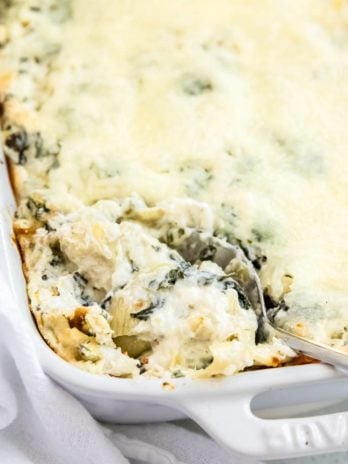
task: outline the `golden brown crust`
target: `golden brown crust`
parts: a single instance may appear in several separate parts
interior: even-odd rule
[[[7,167],[8,172],[11,186],[15,197],[16,203],[18,204],[20,200],[20,185],[18,168],[13,162],[13,161],[6,157]]]
[[[91,337],[82,332],[75,327],[71,327],[68,319],[63,314],[42,314],[35,310],[34,314],[39,330],[41,334],[49,346],[60,356],[68,362],[74,362],[80,359],[79,347],[82,343],[86,343],[93,340],[93,337]]]
[[[244,370],[247,371],[251,371],[267,369],[272,368],[285,367],[302,365],[311,364],[315,364],[320,363],[320,361],[304,354],[303,353],[299,353],[298,355],[289,361],[285,363],[278,362],[274,362],[274,364],[267,366],[252,366]]]
[[[316,359],[302,353],[299,353],[297,357],[294,358],[290,361],[286,363],[287,366],[291,366],[302,365],[307,364],[320,363],[320,361]]]
[[[0,102],[2,99],[1,97],[6,94],[10,86],[10,84],[14,79],[14,73],[7,72],[0,74]]]
[[[37,114],[25,108],[22,103],[18,101],[11,98],[5,99],[4,103],[5,107],[5,116],[7,121],[12,124],[20,126],[24,128],[29,132],[34,131],[37,129],[36,123],[37,119]]]
[[[23,241],[25,236],[20,235],[16,233],[15,229],[13,226],[13,231],[15,239],[15,242],[21,258],[22,268],[23,274],[25,278],[26,282],[28,282],[28,271],[25,260],[25,247]],[[33,312],[31,308],[29,309]],[[30,306],[30,304],[29,303],[29,308]]]
[[[82,332],[85,324],[85,317],[88,312],[86,308],[87,307],[78,307],[77,309],[76,307],[74,314],[68,317],[70,327],[72,328],[76,328]]]
[[[51,349],[68,362],[77,361],[80,359],[79,348],[80,344],[90,341],[94,338],[87,335],[81,331],[83,325],[84,317],[87,311],[84,307],[76,308],[75,312],[69,319],[61,314],[43,314],[31,307],[29,301],[29,306],[36,322],[39,332]],[[25,251],[30,245],[36,229],[32,228],[27,230],[21,229],[17,229],[17,233],[16,237],[19,251],[21,255],[23,273],[27,282],[28,280],[28,271],[25,258]]]

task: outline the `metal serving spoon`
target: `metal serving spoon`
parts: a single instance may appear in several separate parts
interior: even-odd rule
[[[238,246],[227,242],[206,232],[194,230],[186,230],[183,235],[178,234],[172,245],[188,262],[194,263],[208,259],[216,263],[228,274],[232,274],[234,279],[242,286],[252,305],[258,317],[258,330],[256,335],[258,339],[267,339],[267,326],[272,327],[276,335],[287,343],[286,344],[298,352],[303,353],[323,362],[331,364],[340,369],[348,370],[348,355],[338,350],[308,339],[296,335],[280,327],[277,327],[274,321],[274,316],[269,315],[266,307],[260,279],[252,263],[246,256],[242,249]]]

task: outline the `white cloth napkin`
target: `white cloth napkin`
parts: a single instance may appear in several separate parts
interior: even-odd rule
[[[122,464],[143,462],[153,464],[229,464],[240,463],[208,437],[184,426],[168,424],[117,426],[99,424],[77,400],[44,374],[37,359],[31,338],[26,331],[26,323],[20,316],[14,305],[11,292],[6,284],[6,277],[0,274],[0,464],[28,463],[33,464],[94,464],[100,462],[104,464]]]

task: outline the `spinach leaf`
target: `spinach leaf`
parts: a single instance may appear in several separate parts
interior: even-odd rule
[[[216,280],[222,284],[223,291],[225,291],[229,289],[234,289],[237,293],[240,306],[244,309],[250,309],[252,306],[246,294],[240,284],[231,277],[229,276],[218,276]]]
[[[172,269],[165,275],[163,280],[158,284],[157,290],[170,288],[170,287],[174,286],[177,281],[184,278],[187,271],[191,266],[189,263],[183,262],[177,267]]]
[[[182,87],[184,93],[190,96],[197,96],[211,92],[213,89],[213,85],[211,80],[207,78],[188,75],[183,78]]]
[[[153,302],[146,308],[136,313],[130,313],[131,317],[144,321],[148,320],[149,318],[153,313],[154,309],[158,309],[163,307],[165,302],[164,298],[157,300]]]
[[[43,201],[35,200],[31,197],[28,197],[26,204],[27,207],[29,211],[34,218],[39,221],[42,221],[44,215],[50,213],[50,210]]]
[[[28,139],[28,135],[26,131],[22,128],[18,127],[6,137],[5,142],[5,154],[10,155],[14,152],[17,157],[9,157],[18,165],[25,165],[27,161],[27,157],[26,152],[29,148]]]

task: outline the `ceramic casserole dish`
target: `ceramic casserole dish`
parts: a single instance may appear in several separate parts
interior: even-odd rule
[[[315,406],[300,407],[302,417],[287,417],[284,407],[280,418],[262,418],[255,415],[251,407],[253,402],[260,409],[266,409],[272,405],[282,405],[290,389],[293,404],[301,405],[312,397],[334,400],[343,397],[346,383],[343,375],[327,365],[314,364],[275,368],[242,373],[229,378],[208,380],[171,379],[169,383],[163,380],[121,379],[95,375],[84,372],[70,365],[54,353],[41,338],[29,311],[19,253],[12,239],[12,216],[15,206],[15,202],[8,177],[5,159],[0,157],[0,211],[1,265],[11,287],[19,312],[26,321],[36,347],[39,360],[45,372],[82,402],[94,417],[105,421],[123,423],[136,423],[150,421],[162,421],[190,417],[221,444],[237,454],[255,458],[272,459],[301,456],[348,449],[348,412],[337,412],[341,409],[336,406],[336,412],[323,415],[317,415]],[[264,399],[260,394],[271,393],[271,400]]]
[[[87,3],[82,0],[0,1],[0,101],[1,143],[7,159],[0,153],[0,275],[7,279],[20,317],[25,319],[44,372],[79,399],[97,419],[110,422],[135,423],[191,418],[233,454],[254,459],[277,459],[348,449],[348,413],[345,374],[327,365],[305,361],[269,331],[251,297],[245,270],[237,258],[221,263],[220,241],[240,246],[259,274],[270,316],[277,326],[299,336],[346,351],[348,346],[348,265],[347,122],[348,68],[347,39],[348,3],[343,0],[292,2],[288,0],[150,1],[98,0]]]

